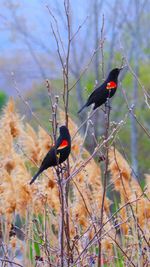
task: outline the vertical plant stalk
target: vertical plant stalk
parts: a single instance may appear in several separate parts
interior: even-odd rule
[[[62,177],[63,175],[60,176],[60,172],[58,171],[59,172],[58,175],[58,181],[60,197],[61,211],[61,215],[60,213],[61,218],[60,223],[60,238],[59,236],[60,244],[60,257],[61,267],[62,267],[66,266],[64,264],[64,222],[65,214],[64,210],[65,212],[64,201],[64,186],[62,182],[63,177]]]
[[[70,18],[70,1],[68,0],[64,0],[65,16],[66,14],[67,23],[67,27],[68,39],[67,48],[66,61],[64,65],[63,71],[64,87],[64,94],[63,94],[65,110],[65,115],[66,125],[68,128],[68,113],[69,95],[69,61],[70,53],[71,39],[71,35]]]
[[[129,266],[133,265],[131,266],[135,267],[137,266],[132,262],[134,261],[131,261],[131,260],[128,256],[126,252],[125,252],[117,241],[117,240],[113,238],[113,237],[108,234],[109,236],[112,240],[117,246],[125,257],[129,262],[128,265],[129,263],[128,267]]]
[[[135,229],[136,229],[139,242],[139,251],[141,251],[142,247],[141,249],[140,239],[141,241],[141,236],[142,235],[143,238],[148,246],[149,246],[149,243],[145,236],[144,232],[143,231],[138,222],[138,219],[135,213],[131,203],[130,204],[130,200],[129,200],[125,185],[123,179],[122,173],[118,163],[115,151],[115,145],[114,147],[114,156],[115,162],[117,166],[119,173],[121,181],[122,186],[124,191],[125,197],[127,202],[125,203],[129,202],[129,206],[131,210],[132,215],[134,220],[135,225]],[[140,236],[140,231],[141,233],[141,235]]]
[[[69,205],[68,201],[69,193],[69,182],[67,182],[65,188],[65,230],[67,245],[67,252],[68,266],[70,266],[70,262],[73,263],[73,258],[72,249],[70,243],[70,231],[69,216]]]
[[[68,39],[67,46],[66,61],[64,65],[63,71],[64,87],[64,91],[63,95],[65,111],[65,123],[68,128],[68,119],[69,91],[69,61],[70,53],[71,39],[71,35],[70,16],[70,1],[68,0],[64,0],[64,6],[67,23],[67,29]],[[69,207],[68,203],[69,189],[69,182],[65,185],[64,196],[65,206],[63,206],[64,210],[65,224],[65,232],[67,244],[67,266],[69,266],[71,260],[71,262],[73,261],[72,252],[70,245],[70,235],[69,216]],[[69,177],[70,173],[69,158],[67,161],[67,167],[66,174],[67,172],[67,177]]]
[[[134,31],[133,45],[134,51],[134,55],[133,53],[134,59],[133,57],[134,63],[134,71],[137,77],[139,77],[139,64],[140,46],[139,48],[140,40],[140,1],[134,1],[135,19],[136,21]],[[132,165],[135,172],[138,177],[139,172],[138,159],[138,131],[136,123],[133,116],[131,114],[131,155]],[[133,85],[132,100],[135,106],[134,111],[136,111],[136,107],[138,103],[138,82],[136,78],[134,78],[133,81]]]
[[[62,182],[63,180],[62,166],[59,166],[59,164],[57,161],[57,167],[55,168],[57,176],[57,181],[59,189],[60,207],[61,212],[60,217],[61,215],[60,224],[60,232],[59,241],[60,253],[60,257],[61,267],[65,266],[64,265],[64,219],[65,215],[64,210],[64,187]],[[52,92],[51,87],[49,82],[47,80],[47,87],[50,101],[52,112],[52,127],[54,142],[56,148],[56,140],[57,124],[58,126],[57,119],[57,113],[58,99],[59,98],[55,97],[55,103],[53,104],[52,96]],[[57,153],[57,151],[54,152]]]
[[[106,151],[105,160],[106,158],[105,165],[104,179],[103,190],[102,203],[101,207],[100,222],[100,229],[101,229],[99,234],[101,238],[102,231],[103,219],[104,202],[105,200],[106,188],[106,182],[108,166],[108,151],[107,147],[108,141],[106,141],[108,139],[109,127],[109,117],[110,109],[107,110],[107,104],[109,104],[108,101],[109,103],[108,98],[105,107],[105,139],[106,143],[105,142]],[[104,14],[102,17],[101,38],[100,48],[101,54],[101,63],[102,77],[103,81],[105,77],[104,64],[104,53],[103,49],[104,41],[104,37],[103,37],[105,21],[104,18]],[[100,239],[99,246],[98,263],[97,267],[101,267],[102,251],[102,248],[101,241]]]
[[[68,0],[63,0],[65,15],[67,23],[67,31],[68,37],[67,48],[65,52],[63,41],[62,43],[62,41],[59,29],[57,20],[56,18],[48,7],[49,12],[52,19],[56,27],[56,31],[55,29],[52,22],[51,23],[51,27],[56,43],[57,47],[57,51],[61,65],[62,65],[63,77],[64,88],[63,93],[63,98],[65,113],[65,123],[67,128],[68,126],[68,116],[69,94],[69,61],[70,53],[71,37],[70,16],[70,1]],[[57,174],[60,197],[61,211],[60,235],[60,239],[61,261],[61,266],[64,266],[64,250],[63,250],[65,242],[64,238],[64,234],[66,235],[67,245],[67,253],[68,267],[70,261],[69,257],[70,253],[70,239],[69,222],[68,201],[69,183],[69,181],[65,188],[62,182],[63,181],[65,176],[66,176],[64,172],[62,174],[62,167],[61,170],[61,176],[57,165],[56,170]],[[69,178],[69,161],[68,159],[67,164],[66,173]],[[55,127],[53,127],[54,140],[55,139],[56,141],[55,136],[56,136],[54,132]],[[61,53],[61,47],[63,51],[63,56]]]
[[[104,53],[103,48],[104,42],[105,40],[103,35],[104,33],[105,20],[104,15],[103,13],[102,20],[101,35],[100,44],[101,58],[101,62],[102,76],[103,81],[105,78],[105,73],[104,58]]]
[[[44,237],[45,245],[44,243],[45,253],[46,254],[48,261],[49,267],[51,267],[50,253],[48,241],[47,236],[47,216],[48,218],[47,209],[47,196],[45,201],[44,216]]]
[[[103,223],[104,207],[106,193],[107,181],[108,168],[109,160],[108,153],[109,155],[109,143],[108,139],[109,133],[109,128],[110,120],[109,122],[110,114],[110,102],[108,97],[106,104],[105,105],[105,141],[106,139],[105,146],[105,168],[104,173],[103,190],[102,203],[101,207],[100,222],[100,232],[99,234],[101,238],[102,232]],[[98,267],[100,267],[103,265],[101,264],[102,258],[102,246],[101,241],[99,247],[98,263]]]

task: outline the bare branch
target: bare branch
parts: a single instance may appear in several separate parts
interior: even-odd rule
[[[83,26],[86,22],[88,20],[89,16],[86,16],[86,17],[82,23],[78,26],[78,28],[75,33],[71,36],[70,41],[72,42],[78,34],[80,30],[81,30]]]
[[[57,35],[59,39],[63,52],[64,53],[64,57],[66,57],[65,49],[64,46],[60,33],[58,25],[58,22],[56,18],[53,14],[50,8],[48,7],[50,6],[46,6],[48,10],[50,15],[53,19],[55,23],[57,32]]]
[[[19,89],[17,85],[17,82],[16,82],[14,73],[12,71],[11,75],[13,80],[14,86],[15,89],[18,95],[21,100],[29,110],[31,114],[34,118],[38,125],[40,125],[41,128],[52,138],[52,137],[49,133],[47,129],[45,129],[41,123],[41,122],[37,116],[32,110],[29,104],[24,98],[21,94]]]
[[[123,95],[125,99],[127,107],[129,111],[134,118],[138,124],[150,139],[150,134],[147,130],[138,119],[136,115],[133,111],[133,107],[134,107],[133,105],[130,109],[128,102],[126,93],[124,89],[122,88]]]

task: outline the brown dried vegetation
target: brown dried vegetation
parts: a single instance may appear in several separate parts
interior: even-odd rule
[[[55,261],[58,256],[57,250],[58,246],[59,232],[60,203],[58,186],[56,182],[56,176],[55,171],[51,168],[44,172],[32,186],[29,186],[29,182],[44,156],[52,145],[51,139],[45,131],[40,126],[37,132],[28,124],[25,124],[15,110],[14,100],[10,99],[9,103],[4,109],[0,122],[0,206],[1,222],[3,230],[1,234],[8,245],[15,251],[19,243],[20,248],[23,244],[16,236],[9,238],[10,226],[14,221],[15,215],[19,214],[20,218],[25,221],[24,231],[26,240],[26,251],[28,250],[31,239],[35,239],[35,231],[37,240],[41,240],[41,256],[44,258],[48,257],[43,246],[45,237],[55,252],[53,254]],[[103,237],[102,242],[105,253],[105,257],[108,261],[116,256],[114,238],[121,244],[126,253],[130,256],[130,251],[134,252],[128,249],[134,243],[136,249],[139,248],[138,236],[142,233],[149,241],[150,223],[150,204],[149,200],[150,194],[150,177],[146,174],[146,181],[147,189],[146,193],[148,197],[142,196],[142,191],[139,185],[131,175],[131,170],[127,162],[117,150],[112,147],[109,151],[109,169],[111,176],[111,181],[114,186],[114,190],[118,191],[120,195],[120,202],[119,207],[140,198],[137,202],[127,205],[118,212],[117,219],[121,233],[115,237],[115,232],[113,222],[107,220],[110,215],[110,206],[111,202],[107,197],[105,201],[105,210],[103,223],[107,222],[102,232]],[[101,181],[101,171],[93,158],[74,178],[70,184],[69,205],[68,207],[70,230],[71,245],[74,249],[74,255],[77,256],[84,248],[86,243],[94,237],[95,231],[99,229],[99,223],[103,189]],[[69,118],[69,128],[72,136],[76,135],[72,144],[72,152],[70,158],[70,165],[71,171],[76,170],[90,155],[83,147],[83,141],[81,137],[77,132],[76,136],[77,127],[73,121]],[[62,123],[64,120],[64,114],[61,110],[59,116]],[[146,247],[146,242],[143,237],[141,241],[142,247]],[[26,265],[31,266],[31,259],[25,259]],[[133,261],[136,255],[132,255]],[[39,218],[41,218],[41,224]]]

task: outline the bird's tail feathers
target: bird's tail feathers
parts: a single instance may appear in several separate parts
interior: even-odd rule
[[[31,181],[30,180],[30,185],[34,182],[41,172],[41,170],[39,170],[33,177]]]
[[[87,105],[86,103],[78,112],[78,115]]]

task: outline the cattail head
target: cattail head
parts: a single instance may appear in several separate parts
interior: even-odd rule
[[[131,180],[131,170],[128,164],[124,158],[122,156],[115,148],[111,147],[109,151],[109,169],[111,172],[112,178],[119,179],[119,178],[121,175],[123,179],[129,181]]]
[[[10,174],[15,167],[16,165],[15,161],[13,159],[9,159],[5,161],[4,166],[4,167],[9,174]]]
[[[19,116],[15,111],[15,104],[13,99],[11,97],[7,105],[4,109],[4,114],[1,122],[3,127],[6,128],[8,128],[12,137],[15,138],[19,136],[21,132],[21,125],[20,121]]]

